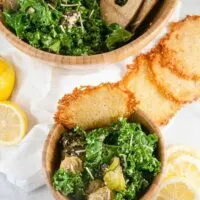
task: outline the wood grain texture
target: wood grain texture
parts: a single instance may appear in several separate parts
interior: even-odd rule
[[[52,178],[53,174],[60,163],[59,158],[59,153],[57,144],[61,136],[65,129],[62,125],[55,125],[49,134],[44,146],[43,153],[43,169],[45,173],[46,177],[46,182],[49,187],[51,190],[56,200],[69,200],[69,198],[63,196],[54,189],[52,185]],[[159,129],[142,111],[138,110],[134,113],[133,113],[129,119],[129,121],[133,122],[137,122],[141,124],[151,133],[155,133],[158,137],[159,139],[157,155],[159,160],[161,161],[161,171],[158,175],[154,180],[148,191],[147,191],[141,199],[144,200],[148,200],[152,198],[158,188],[159,185],[163,176],[166,164],[165,161],[165,147],[164,140],[161,134]]]
[[[90,67],[91,68],[90,64],[108,64],[117,62],[123,59],[139,52],[150,42],[157,36],[162,29],[167,23],[173,12],[179,0],[163,0],[163,3],[155,19],[152,24],[145,33],[138,38],[124,46],[113,51],[96,55],[88,56],[66,56],[49,53],[35,48],[25,42],[21,40],[14,34],[3,24],[2,20],[0,20],[0,30],[7,40],[11,43],[17,48],[23,52],[31,56],[39,59],[48,63],[49,64],[53,64],[53,66],[64,68],[71,68],[70,65],[83,65],[82,68],[86,68]]]
[[[109,24],[116,23],[120,24],[121,26],[125,28],[130,22],[133,19],[141,5],[143,1],[144,0],[128,0],[128,1],[124,6],[120,6],[115,3],[115,0],[101,0],[100,2],[101,12],[103,17]]]

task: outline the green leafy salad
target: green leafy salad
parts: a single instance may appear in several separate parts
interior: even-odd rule
[[[117,24],[108,25],[102,18],[100,10],[99,0],[25,0],[17,0],[17,9],[4,9],[3,16],[5,24],[20,38],[34,47],[50,52],[58,54],[78,56],[83,55],[92,55],[113,50],[125,44],[131,40],[134,35]]]
[[[156,151],[158,143],[158,137],[154,134],[145,133],[145,131],[140,124],[128,122],[126,119],[121,119],[107,128],[100,128],[87,132],[79,128],[74,129],[73,131],[64,133],[60,141],[61,153],[62,160],[59,168],[55,173],[53,177],[53,185],[55,189],[65,196],[68,196],[72,199],[78,200],[87,199],[92,200],[96,199],[109,200],[134,200],[140,198],[145,192],[151,184],[154,178],[161,171],[161,164],[156,157]]]

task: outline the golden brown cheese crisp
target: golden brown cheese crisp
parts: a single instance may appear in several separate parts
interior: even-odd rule
[[[130,66],[129,65],[129,69],[122,82],[130,91],[134,93],[135,96],[137,101],[139,102],[138,107],[142,110],[153,120],[159,125],[166,125],[171,118],[176,112],[180,107],[180,105],[179,104],[168,99],[162,94],[153,82],[152,79],[152,74],[150,73],[149,64],[147,56],[143,55],[140,55],[136,60],[134,65]]]
[[[171,26],[170,32],[161,40],[160,44],[162,47],[163,64],[165,67],[165,65],[171,69],[180,76],[181,76],[186,79],[200,80],[200,16],[189,16],[182,21],[175,23],[174,22]]]
[[[163,66],[162,63],[162,56],[158,53],[153,53],[149,56],[151,57],[150,68],[153,74],[153,79],[154,77],[155,82],[160,90],[161,91],[170,99],[177,101],[179,103],[186,103],[191,102],[199,98],[200,96],[200,81],[188,80],[182,78],[174,73],[168,68]]]
[[[128,117],[134,112],[136,105],[136,101],[134,96],[131,92],[126,89],[124,89],[118,84],[114,84],[109,83],[105,84],[102,84],[96,87],[88,87],[90,86],[80,88],[74,90],[72,94],[65,95],[59,102],[58,110],[55,116],[56,123],[60,123],[71,129],[77,126],[79,126],[85,129],[91,129],[106,126],[117,120],[121,117]]]

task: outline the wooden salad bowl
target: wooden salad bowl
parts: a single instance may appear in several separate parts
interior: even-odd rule
[[[110,52],[95,55],[87,56],[67,56],[50,53],[35,48],[20,39],[5,26],[1,18],[0,23],[0,30],[5,37],[9,41],[17,48],[23,52],[31,56],[47,62],[47,63],[52,64],[57,67],[66,68],[70,68],[69,65],[84,65],[81,67],[85,68],[89,67],[89,64],[105,64],[114,63],[139,52],[150,42],[156,37],[161,30],[167,23],[172,14],[176,7],[179,0],[159,0],[161,4],[152,14],[152,19],[148,22],[148,26],[144,29],[147,31],[142,31],[143,33],[136,39],[126,45],[119,48]],[[0,3],[5,2],[5,0],[1,0]],[[72,66],[70,67],[76,67]]]
[[[45,173],[46,182],[50,189],[51,189],[52,193],[56,200],[69,200],[69,198],[65,197],[55,190],[53,186],[52,185],[52,177],[56,169],[58,169],[60,162],[60,155],[58,145],[57,146],[59,139],[60,141],[61,136],[66,129],[61,125],[56,124],[52,129],[49,134],[46,140],[43,151],[43,169]],[[159,186],[165,169],[165,148],[164,141],[159,129],[142,111],[138,110],[129,118],[129,121],[141,123],[150,133],[153,133],[157,135],[159,139],[158,144],[157,156],[161,163],[161,172],[156,176],[148,190],[143,196],[141,199],[144,200],[148,200],[152,198]]]

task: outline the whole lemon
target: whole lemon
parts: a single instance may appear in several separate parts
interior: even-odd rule
[[[11,95],[14,88],[15,80],[15,72],[13,66],[6,61],[6,60],[1,57],[0,58],[0,101],[8,100]]]

